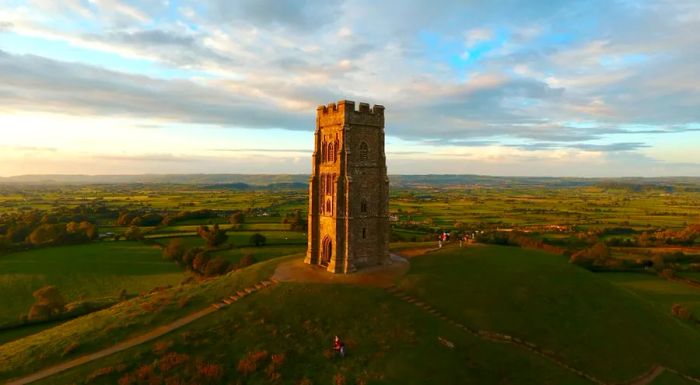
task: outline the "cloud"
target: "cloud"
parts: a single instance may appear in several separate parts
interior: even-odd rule
[[[655,138],[695,133],[700,121],[700,50],[700,3],[685,1],[608,2],[520,1],[474,3],[437,0],[366,2],[217,0],[170,2],[78,1],[55,2],[35,0],[30,7],[9,5],[0,10],[0,33],[12,39],[14,35],[45,41],[49,49],[36,49],[33,56],[10,44],[0,54],[0,105],[2,110],[47,111],[83,116],[113,116],[170,123],[193,123],[224,127],[279,128],[312,131],[315,106],[342,98],[387,105],[387,134],[416,144],[437,147],[508,147],[515,144],[529,158],[534,150],[640,154],[657,145]],[[85,65],[78,54],[64,60],[39,56],[75,48],[129,60],[128,70],[90,65]],[[143,75],[142,68],[167,70],[172,80]]]
[[[257,27],[288,27],[298,32],[311,31],[331,22],[338,13],[340,2],[317,0],[283,1],[273,0],[240,0],[236,1],[220,0],[207,1],[210,11],[207,15],[217,22],[230,23],[238,22],[253,25]]]
[[[312,116],[284,110],[270,103],[268,99],[228,91],[217,83],[201,84],[184,80],[171,81],[110,71],[91,66],[61,62],[30,55],[13,55],[0,51],[0,101],[4,108],[31,110],[37,109],[79,115],[103,115],[154,118],[169,121],[200,123],[227,126],[309,129],[313,127]]]

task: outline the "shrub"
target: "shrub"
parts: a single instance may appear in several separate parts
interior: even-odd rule
[[[87,376],[85,380],[86,383],[90,383],[99,378],[111,374],[115,371],[115,368],[111,366],[107,367],[105,367],[97,369]]]
[[[223,369],[222,365],[218,364],[210,363],[197,363],[197,370],[200,376],[204,379],[209,381],[212,380],[219,380],[223,375]]]
[[[237,370],[243,375],[246,376],[256,371],[260,362],[268,357],[268,351],[255,351],[257,352],[252,352],[238,362]]]
[[[672,305],[671,311],[672,315],[678,318],[686,321],[689,320],[693,319],[693,316],[690,310],[686,307],[680,304],[677,303]]]
[[[158,366],[161,373],[166,374],[174,368],[178,366],[184,365],[190,361],[190,356],[186,354],[182,354],[174,352],[170,352],[161,358],[158,362]]]
[[[135,226],[130,226],[123,235],[126,240],[139,241],[144,239],[143,235],[139,227]]]
[[[241,258],[235,266],[236,269],[240,269],[251,265],[256,262],[255,261],[254,257],[248,254]]]
[[[179,238],[174,238],[176,239],[171,239],[166,247],[163,251],[163,257],[166,259],[178,262],[178,263],[182,263],[183,256],[186,251]]]
[[[35,304],[31,308],[28,315],[28,320],[45,320],[60,314],[65,311],[66,301],[56,286],[49,285],[39,289],[32,294],[36,300]]]
[[[250,244],[252,244],[256,246],[262,246],[266,244],[266,237],[263,235],[259,233],[254,233],[250,238]]]
[[[245,214],[239,211],[234,213],[228,218],[229,223],[234,224],[241,224],[245,222]]]
[[[74,352],[78,349],[80,345],[76,342],[73,342],[69,344],[64,348],[62,356],[65,356],[70,354]]]
[[[227,272],[230,266],[230,262],[222,257],[218,256],[213,259],[209,261],[206,265],[204,269],[204,275],[209,276],[214,276],[223,274]]]

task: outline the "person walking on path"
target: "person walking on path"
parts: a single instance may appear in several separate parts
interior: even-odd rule
[[[345,346],[338,336],[335,336],[333,348],[340,357],[344,357],[345,355]]]

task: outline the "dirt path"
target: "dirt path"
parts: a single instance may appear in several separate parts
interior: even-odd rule
[[[357,272],[349,274],[330,274],[322,267],[313,265],[305,264],[302,259],[296,259],[280,264],[271,278],[281,282],[306,282],[340,284],[351,284],[367,286],[383,287],[388,287],[394,284],[396,279],[405,274],[408,270],[410,265],[406,259],[396,254],[391,254],[391,264],[384,265],[363,269]]]
[[[665,371],[665,367],[656,365],[648,372],[644,374],[638,378],[629,382],[625,385],[646,385],[650,384],[660,375]]]
[[[240,291],[233,295],[204,309],[181,318],[175,321],[152,330],[147,333],[122,342],[105,349],[38,371],[28,376],[13,380],[7,383],[7,385],[19,385],[28,384],[93,361],[131,348],[156,339],[174,330],[178,329],[218,310],[223,307],[227,306],[241,298],[264,287],[271,286],[275,281],[263,281]]]

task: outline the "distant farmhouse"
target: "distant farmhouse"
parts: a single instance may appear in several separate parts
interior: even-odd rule
[[[312,158],[312,172],[309,189],[309,231],[306,263],[321,266],[334,273],[349,273],[361,268],[389,262],[389,224],[388,199],[389,185],[385,156],[384,107],[378,104],[371,107],[366,103],[359,103],[359,109],[355,110],[355,103],[351,101],[342,101],[317,108],[314,152]]]

